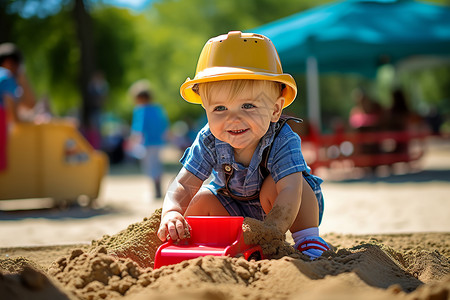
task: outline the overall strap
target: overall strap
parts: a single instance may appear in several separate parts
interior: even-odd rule
[[[275,139],[278,135],[281,130],[286,123],[286,122],[290,120],[294,120],[295,122],[299,123],[303,122],[303,120],[299,118],[289,116],[285,115],[282,115],[277,123],[278,123],[278,128],[276,129],[272,143],[266,148],[264,150],[262,154],[262,158],[259,167],[262,177],[265,179],[270,173],[267,167],[268,160],[270,152],[272,148],[273,143]]]
[[[224,195],[232,198],[236,200],[243,201],[253,200],[259,197],[259,192],[251,196],[246,197],[242,196],[234,195],[229,188],[229,182],[233,174],[234,168],[229,164],[224,164],[222,165],[225,176],[225,186],[217,190],[217,192]],[[259,168],[263,178],[266,178],[270,173],[267,168],[267,164],[268,158],[273,144],[273,140],[272,143],[263,151],[262,158]],[[282,115],[277,123],[278,123],[278,127],[274,135],[274,141],[277,136],[286,122],[290,120],[294,120],[299,123],[303,121],[298,118]]]

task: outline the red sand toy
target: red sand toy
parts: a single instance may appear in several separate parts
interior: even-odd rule
[[[162,266],[174,264],[201,256],[213,255],[214,256],[228,256],[237,257],[242,256],[246,259],[263,259],[262,249],[260,245],[248,245],[244,242],[242,226],[244,217],[202,216],[185,217],[190,227],[190,238],[175,242],[171,240],[161,245],[156,252],[154,265],[155,269]]]

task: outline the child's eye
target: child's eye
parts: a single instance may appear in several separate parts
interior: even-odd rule
[[[242,105],[243,110],[244,109],[248,109],[255,108],[256,106],[250,103],[246,103]]]
[[[214,109],[214,111],[225,111],[227,108],[224,106],[216,106]]]

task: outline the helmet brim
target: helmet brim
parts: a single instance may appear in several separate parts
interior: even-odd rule
[[[209,68],[200,73],[196,74],[196,78],[192,79],[188,78],[180,87],[180,95],[188,102],[196,104],[202,104],[200,95],[193,90],[194,85],[202,83],[213,82],[228,80],[250,79],[251,80],[265,80],[278,82],[286,85],[283,91],[282,96],[286,99],[283,108],[291,104],[295,99],[297,92],[297,86],[293,77],[289,74],[272,74],[264,72],[257,72],[246,69],[223,67],[215,67],[213,68]]]

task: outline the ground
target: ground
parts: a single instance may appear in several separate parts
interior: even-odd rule
[[[148,299],[157,298],[176,299],[181,295],[195,299],[319,299],[450,299],[450,220],[447,215],[450,210],[450,141],[432,139],[425,157],[407,173],[403,165],[395,166],[395,174],[389,174],[381,169],[373,176],[349,177],[348,171],[321,172],[324,179],[325,212],[320,229],[322,235],[333,247],[333,251],[311,263],[297,254],[249,263],[238,259],[224,258],[205,258],[158,270],[142,268],[142,261],[122,261],[116,257],[134,257],[130,251],[151,245],[153,252],[157,244],[151,244],[157,224],[142,219],[151,217],[157,219],[153,213],[162,205],[162,199],[152,199],[151,185],[134,164],[119,167],[113,166],[103,183],[100,196],[94,209],[76,206],[63,210],[46,208],[30,209],[46,205],[44,200],[0,202],[0,272],[0,294],[6,293],[15,299],[27,299],[31,295],[36,299],[92,299],[101,298]],[[176,174],[179,151],[168,149],[163,156],[168,170],[163,180],[166,186]],[[119,247],[100,241],[113,241],[124,232],[131,236]],[[24,265],[31,265],[33,271],[26,269]],[[287,234],[287,243],[293,242]]]

